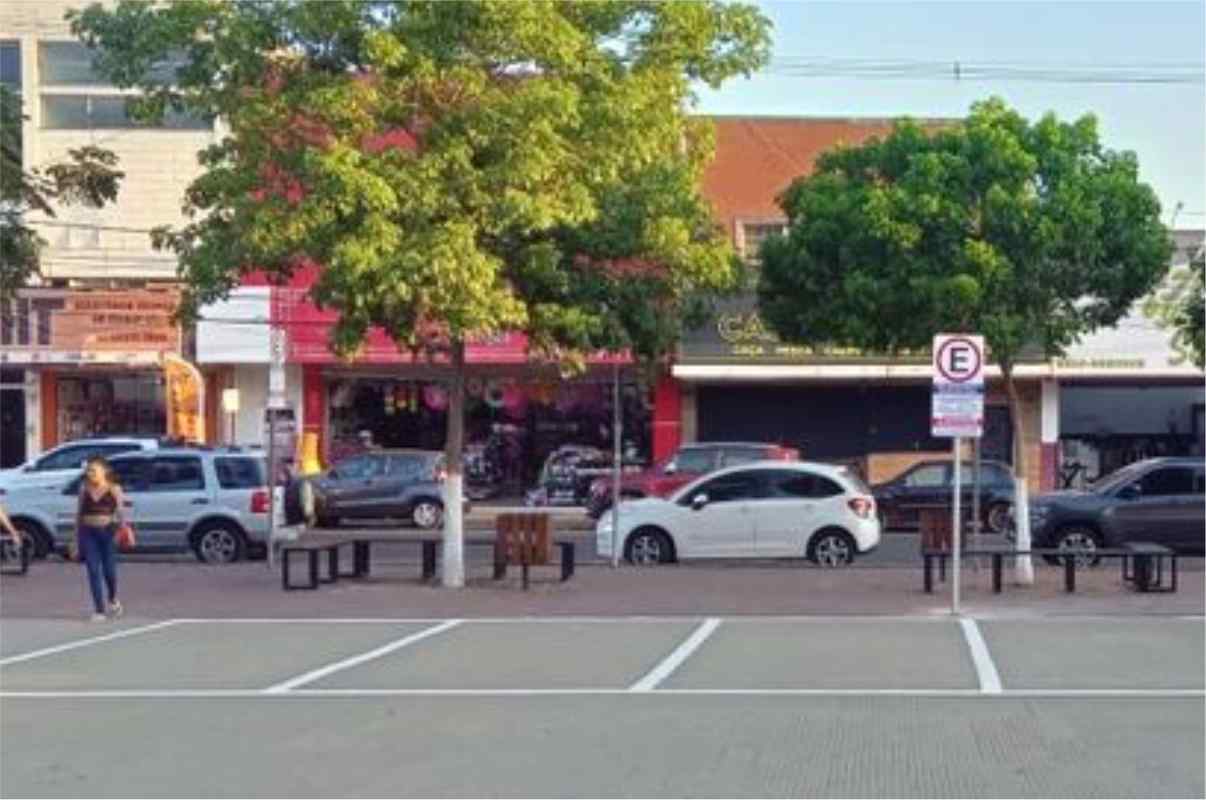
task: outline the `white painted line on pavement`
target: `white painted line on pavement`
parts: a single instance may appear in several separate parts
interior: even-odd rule
[[[107,634],[74,641],[0,659],[0,667],[23,662],[96,644],[128,637],[164,628],[178,624],[178,620],[173,619],[136,627],[124,629]]]
[[[432,636],[437,635],[460,624],[461,620],[451,620],[395,641],[371,651],[318,668],[263,690],[264,694],[277,694],[289,692],[296,688],[328,676],[334,673],[378,658]]]
[[[959,621],[975,667],[981,691],[986,694],[999,694],[1003,691],[1000,678],[985,641],[974,619],[967,617],[961,617]]]
[[[697,627],[695,631],[662,661],[647,674],[629,688],[631,692],[647,692],[653,690],[667,678],[697,649],[707,640],[721,623],[721,619],[713,617],[706,620]]]
[[[1085,689],[1005,690],[999,695],[988,695],[976,689],[661,689],[638,693],[622,688],[485,689],[334,689],[300,689],[270,694],[254,689],[114,690],[61,691],[57,690],[0,691],[0,700],[42,699],[47,700],[123,699],[309,699],[335,697],[356,698],[389,697],[487,697],[584,696],[631,697],[635,695],[673,697],[717,696],[820,697],[883,697],[954,698],[974,700],[1052,698],[1088,699],[1097,698],[1167,699],[1188,698],[1206,698],[1206,689]]]

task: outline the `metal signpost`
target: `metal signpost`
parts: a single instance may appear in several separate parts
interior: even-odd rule
[[[961,443],[962,438],[980,438],[983,431],[984,383],[984,344],[982,336],[959,334],[940,334],[935,336],[933,347],[933,385],[931,423],[933,436],[953,438],[952,446],[954,477],[952,527],[952,614],[959,614],[961,545],[962,534],[961,523],[962,460]]]
[[[275,562],[278,466],[276,448],[276,426],[279,409],[285,408],[287,404],[285,389],[285,330],[274,327],[270,329],[270,352],[267,435],[268,439],[268,488],[269,492],[267,562],[270,569],[274,567]]]
[[[613,568],[618,566],[619,558],[618,547],[619,508],[622,480],[622,397],[620,381],[620,368],[618,364],[614,365],[613,403],[613,454],[612,495],[613,505],[612,509],[611,564]]]

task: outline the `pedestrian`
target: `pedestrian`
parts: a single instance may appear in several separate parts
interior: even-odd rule
[[[16,546],[20,546],[23,538],[20,531],[15,528],[7,514],[3,504],[0,504],[0,531],[3,531],[10,538],[11,538]]]
[[[98,622],[121,616],[124,610],[117,597],[116,534],[118,527],[125,522],[123,508],[124,497],[120,486],[114,481],[112,471],[104,458],[94,457],[87,462],[78,500],[75,539],[72,544],[72,558],[80,558],[85,564],[94,610],[90,620]],[[104,602],[103,589],[107,590],[108,604]]]

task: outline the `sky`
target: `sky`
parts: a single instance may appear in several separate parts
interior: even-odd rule
[[[1206,86],[1200,80],[1192,83],[1091,83],[952,78],[897,79],[787,74],[782,67],[791,62],[826,59],[927,61],[971,65],[1007,62],[1041,69],[1069,67],[1151,75],[1169,63],[1190,64],[1201,79],[1206,53],[1206,5],[1202,2],[1034,2],[933,1],[895,0],[890,2],[761,0],[758,4],[775,25],[771,68],[748,79],[736,78],[717,91],[701,88],[698,107],[702,113],[801,116],[882,116],[951,117],[964,115],[975,100],[996,94],[1031,119],[1051,110],[1063,120],[1090,113],[1098,117],[1100,137],[1107,148],[1133,151],[1138,155],[1142,180],[1151,184],[1162,201],[1165,223],[1172,223],[1176,204],[1184,204],[1174,220],[1177,228],[1206,228]]]

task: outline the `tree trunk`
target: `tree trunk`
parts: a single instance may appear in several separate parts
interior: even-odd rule
[[[463,555],[463,448],[464,426],[465,360],[465,347],[462,339],[452,343],[451,360],[452,374],[449,391],[445,454],[446,464],[446,475],[444,487],[444,500],[442,582],[446,588],[463,588],[465,575]]]
[[[1013,378],[1011,366],[1003,364],[1001,368],[1009,403],[1010,416],[1014,434],[1014,458],[1015,492],[1014,504],[1016,528],[1015,548],[1020,551],[1029,551],[1031,547],[1031,536],[1028,499],[1027,466],[1022,406]],[[1032,585],[1034,581],[1032,558],[1028,555],[1015,558],[1015,582],[1019,585]]]

